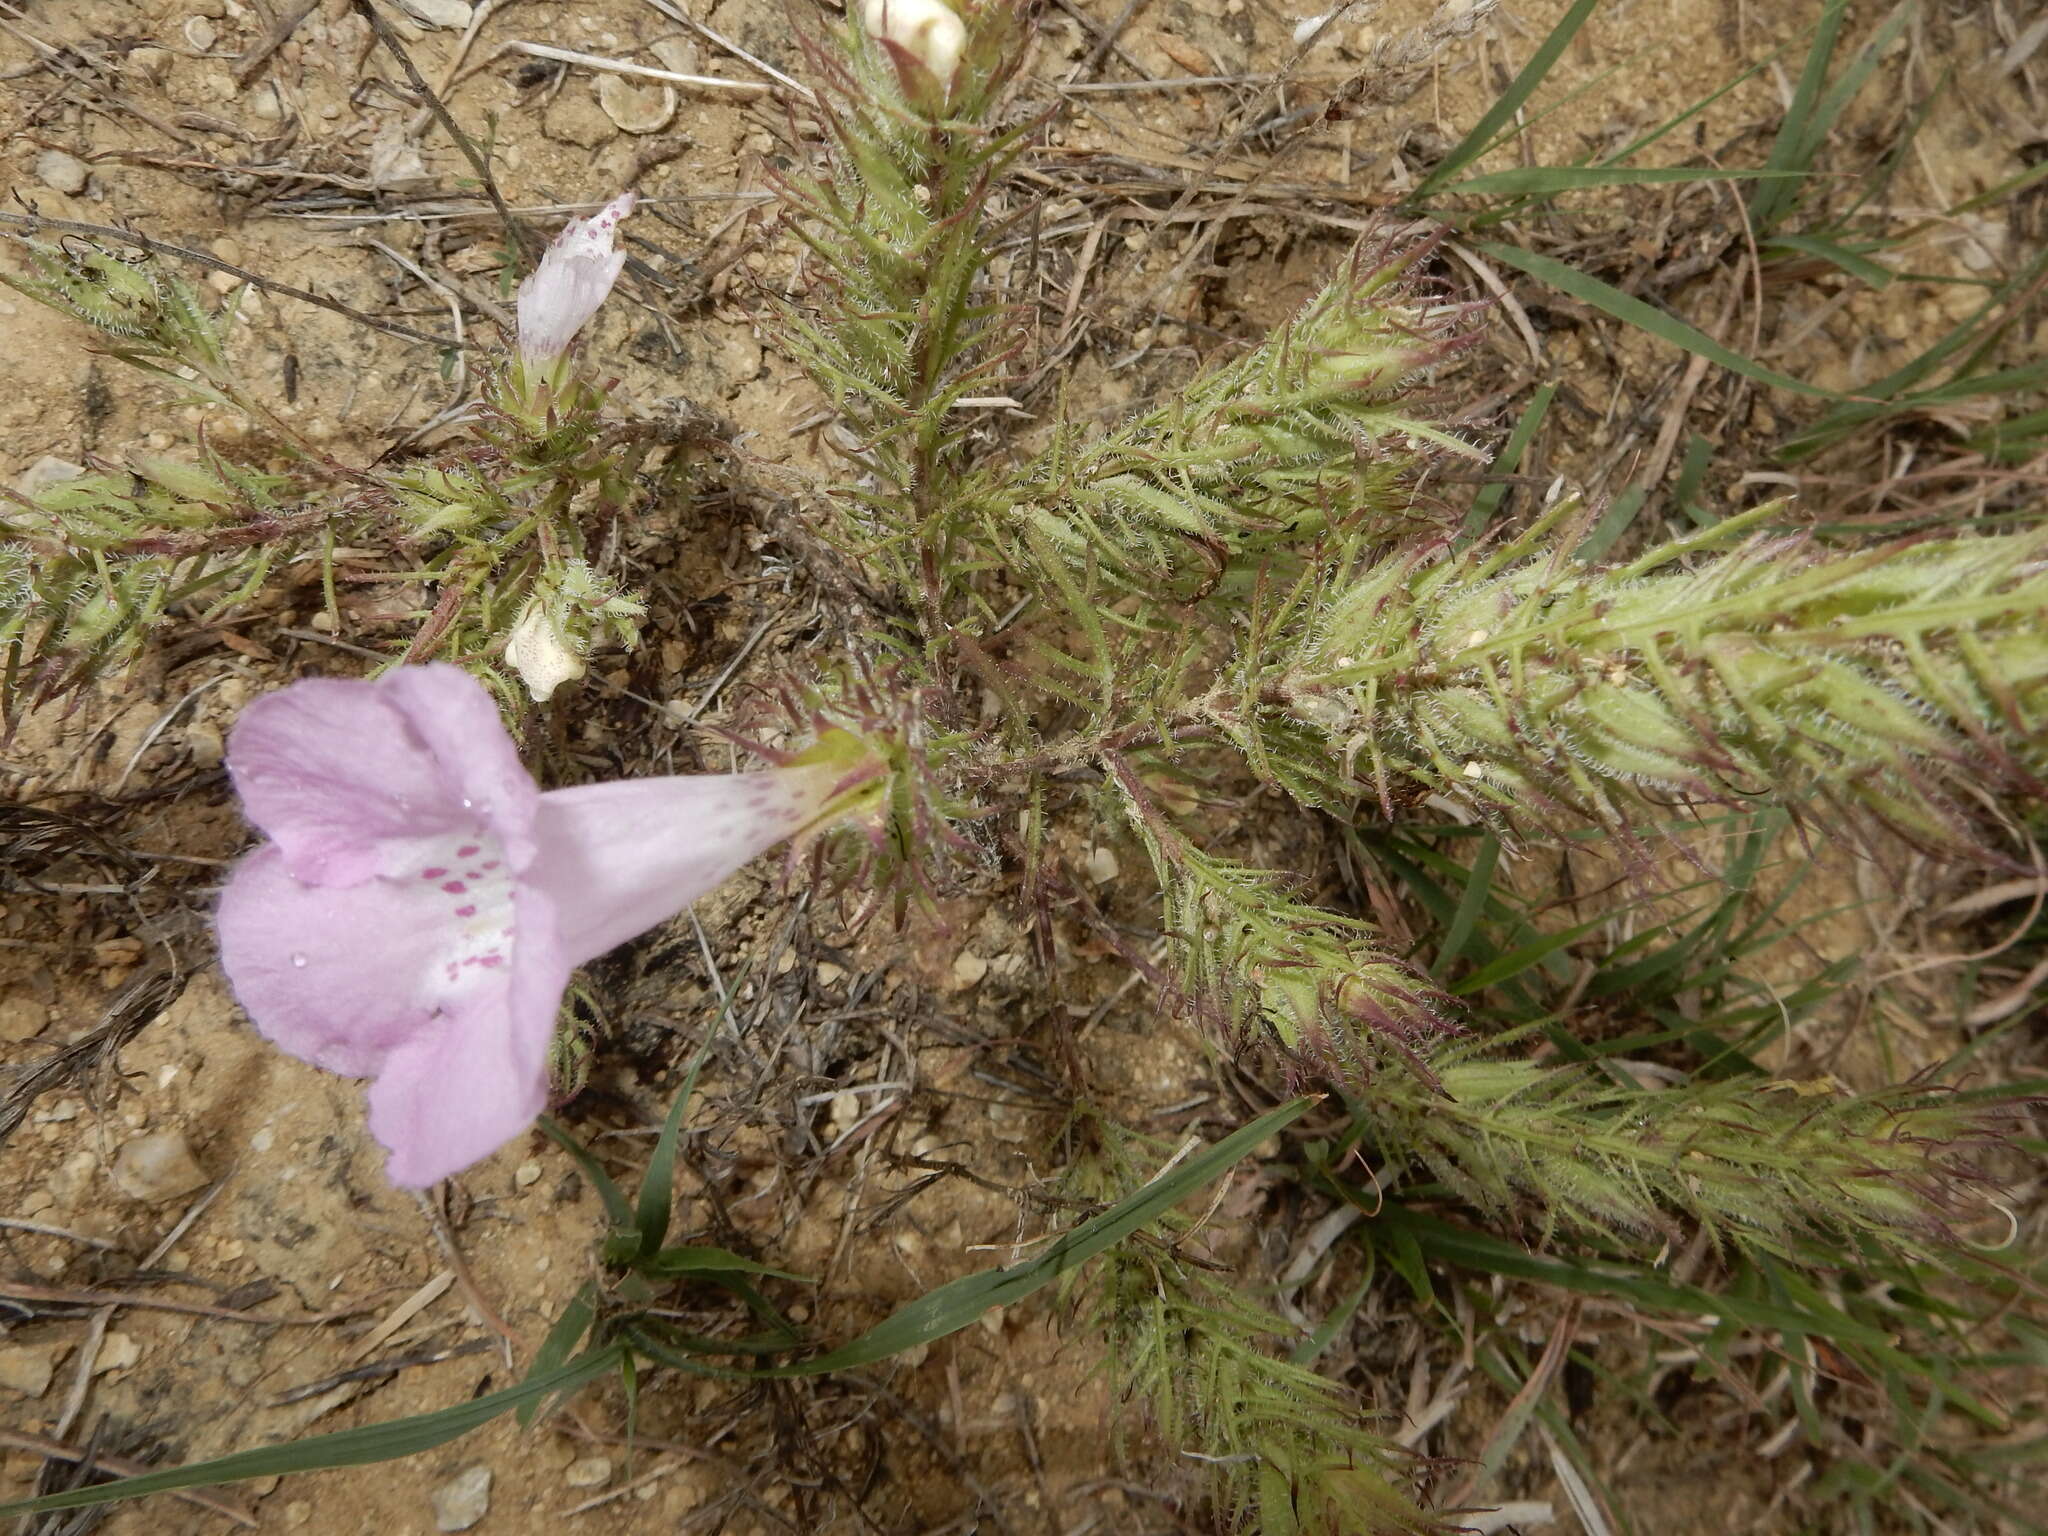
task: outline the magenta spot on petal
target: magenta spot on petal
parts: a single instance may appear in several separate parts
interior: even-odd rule
[[[466,918],[473,917],[478,910],[476,906],[472,904],[455,908],[455,915],[460,918]]]
[[[485,862],[481,867],[486,872],[495,870],[500,867],[500,861],[493,860]]]
[[[468,870],[464,872],[466,878],[473,881],[480,880],[483,878],[483,872],[479,870]]]
[[[444,892],[452,894],[463,894],[467,888],[464,882],[457,880],[443,882],[441,888]]]
[[[503,964],[503,957],[495,952],[481,957],[479,963],[486,968],[493,968]]]
[[[479,845],[472,844],[462,846],[456,850],[458,858],[467,858],[471,857],[480,851]]]
[[[421,872],[421,879],[440,879],[448,873],[447,869],[440,867],[428,867]]]

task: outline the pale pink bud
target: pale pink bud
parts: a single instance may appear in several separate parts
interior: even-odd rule
[[[863,17],[867,32],[873,38],[893,43],[923,64],[942,85],[949,84],[966,47],[966,28],[959,15],[939,0],[866,0]]]
[[[588,219],[571,220],[544,254],[534,272],[521,285],[517,300],[519,357],[528,367],[545,366],[559,359],[606,298],[625,265],[625,252],[614,250],[614,231],[636,205],[637,195],[629,190]]]

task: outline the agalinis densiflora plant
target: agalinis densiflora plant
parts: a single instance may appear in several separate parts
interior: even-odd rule
[[[222,896],[217,923],[223,970],[257,1029],[288,1052],[331,1071],[377,1079],[369,1092],[370,1129],[390,1152],[386,1173],[396,1185],[425,1186],[474,1164],[529,1125],[548,1100],[550,1047],[571,970],[692,904],[768,848],[865,815],[886,795],[885,768],[872,746],[836,730],[768,772],[630,779],[542,792],[528,775],[488,693],[461,669],[439,665],[395,669],[377,681],[305,679],[248,706],[232,733],[227,764],[247,815],[270,839],[237,866]]]

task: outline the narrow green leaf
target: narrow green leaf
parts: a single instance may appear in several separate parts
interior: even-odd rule
[[[1914,0],[1901,0],[1884,22],[1868,38],[1816,106],[1807,127],[1807,161],[1811,161],[1851,104],[1868,83],[1883,57],[1913,18],[1915,10]]]
[[[745,976],[743,970],[726,990],[719,1011],[707,1027],[668,1112],[638,1192],[635,1223],[641,1238],[640,1254],[652,1255],[661,1249],[669,1228],[673,1198],[673,1173],[680,1140],[681,1123],[717,1033],[728,1018]]]
[[[1490,525],[1509,488],[1509,479],[1515,472],[1541,424],[1556,393],[1556,384],[1547,382],[1536,390],[1488,471],[1488,480],[1475,497],[1461,529],[1461,544],[1477,537]]]
[[[1613,186],[1767,179],[1777,177],[1800,177],[1799,172],[1693,166],[1633,167],[1614,165],[1583,166],[1528,166],[1477,175],[1446,188],[1447,192],[1475,195],[1512,196],[1551,196],[1572,191]]]
[[[1544,79],[1568,45],[1601,0],[1576,0],[1488,112],[1415,190],[1416,199],[1427,197],[1492,147],[1505,128],[1514,121],[1515,115]]]
[[[675,1246],[660,1250],[636,1266],[642,1273],[664,1277],[695,1275],[747,1274],[783,1279],[805,1284],[816,1283],[808,1278],[769,1267],[720,1247],[710,1246]]]
[[[1781,234],[1774,237],[1760,253],[1767,259],[1777,251],[1792,251],[1825,260],[1877,290],[1888,286],[1896,276],[1893,270],[1837,242],[1816,236],[1795,234]]]
[[[1552,258],[1520,248],[1491,242],[1475,242],[1477,250],[1512,266],[1609,315],[1752,380],[1798,394],[1838,401],[1846,398],[1836,392],[1787,376],[1742,356],[1683,321],[1596,278]]]
[[[1717,1316],[1737,1327],[1819,1335],[1865,1347],[1889,1348],[1889,1336],[1830,1307],[1826,1316],[1810,1314],[1794,1306],[1734,1293],[1670,1284],[1631,1265],[1595,1263],[1534,1254],[1515,1244],[1452,1224],[1390,1201],[1379,1217],[1357,1229],[1374,1242],[1412,1242],[1424,1258],[1477,1272],[1542,1283],[1575,1293],[1620,1298],[1656,1315]]]
[[[587,1281],[574,1295],[544,1339],[523,1380],[530,1381],[557,1371],[596,1322],[598,1294],[595,1283]],[[521,1428],[529,1427],[543,1405],[539,1398],[519,1406],[516,1419]]]
[[[1800,172],[1808,169],[1825,131],[1825,124],[1815,131],[1814,116],[1846,11],[1847,0],[1824,0],[1823,10],[1808,51],[1802,73],[1765,164],[1768,170]],[[1750,198],[1751,221],[1757,229],[1769,232],[1794,203],[1797,188],[1780,183],[1765,183]]]
[[[224,1456],[207,1461],[0,1506],[0,1519],[65,1509],[89,1507],[154,1494],[263,1477],[372,1464],[413,1455],[449,1442],[528,1402],[577,1388],[620,1367],[626,1355],[620,1346],[610,1345],[587,1353],[545,1375],[531,1375],[519,1384],[439,1411]]]
[[[1376,1277],[1376,1266],[1368,1262],[1365,1273],[1345,1298],[1290,1355],[1291,1364],[1308,1367],[1325,1352],[1336,1337],[1349,1323],[1365,1299]]]
[[[941,1286],[905,1306],[857,1339],[823,1356],[763,1373],[778,1376],[811,1376],[867,1365],[967,1328],[989,1309],[1015,1304],[1147,1225],[1220,1175],[1265,1140],[1305,1113],[1318,1099],[1304,1096],[1285,1104],[1245,1126],[1052,1242],[1036,1258],[1016,1265],[967,1276]]]
[[[634,1212],[624,1193],[593,1155],[550,1116],[542,1115],[537,1122],[540,1129],[567,1152],[596,1189],[605,1208],[609,1224],[615,1230],[633,1230]]]
[[[1681,112],[1654,127],[1597,163],[1603,165],[1615,165],[1623,163],[1693,119],[1772,65],[1783,49],[1773,49],[1703,98],[1697,100]]]
[[[1602,916],[1554,934],[1546,935],[1499,957],[1449,989],[1455,996],[1469,995],[1518,975],[1612,920],[1609,916]]]
[[[1698,504],[1699,491],[1714,453],[1714,444],[1704,436],[1696,433],[1691,436],[1673,491],[1673,502],[1699,527],[1709,527],[1722,520],[1710,509]]]
[[[1501,849],[1499,838],[1490,832],[1482,842],[1476,855],[1464,890],[1432,970],[1439,979],[1444,978],[1469,941],[1487,902]]]
[[[1633,522],[1647,498],[1648,487],[1634,486],[1625,489],[1610,502],[1594,527],[1574,552],[1574,559],[1589,564],[1604,558]]]

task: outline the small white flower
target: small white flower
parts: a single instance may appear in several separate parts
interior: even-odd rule
[[[507,638],[505,657],[522,678],[536,702],[546,703],[561,684],[581,678],[587,670],[583,661],[566,643],[558,627],[551,621],[544,602],[536,597],[527,606]]]
[[[619,223],[632,212],[638,197],[629,190],[588,219],[571,220],[545,253],[534,272],[521,284],[517,300],[519,356],[529,368],[549,366],[564,354],[578,332],[602,305],[625,265],[625,252],[614,250],[614,233]]]
[[[959,15],[939,0],[866,0],[863,18],[869,36],[894,43],[920,61],[942,85],[949,84],[966,47],[966,28]]]

